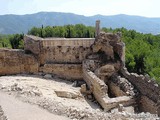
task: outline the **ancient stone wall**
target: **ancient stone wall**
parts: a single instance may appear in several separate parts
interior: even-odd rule
[[[111,89],[111,84],[108,84],[109,82],[110,77],[115,73],[117,73],[120,69],[120,67],[124,66],[124,54],[123,56],[124,50],[124,46],[122,42],[120,40],[119,35],[115,34],[101,32],[96,38],[95,42],[91,45],[92,50],[91,54],[87,56],[85,61],[83,61],[83,78],[86,82],[89,88],[92,89],[92,92],[94,96],[101,106],[107,111],[108,111],[115,108],[120,104],[121,104],[126,107],[130,106],[128,107],[134,108],[132,107],[135,103],[135,100],[133,96],[129,94],[129,95],[125,92],[128,92],[122,89],[118,86],[115,91],[111,91],[116,89]],[[109,95],[109,91],[113,93],[114,93],[115,97],[111,98]]]
[[[35,73],[42,72],[48,75],[48,73],[57,75],[62,78],[78,80],[83,78],[88,86],[87,88],[90,88],[89,93],[93,93],[93,94],[96,99],[104,109],[108,111],[117,107],[121,104],[121,105],[133,108],[136,103],[139,107],[140,112],[141,111],[153,113],[160,115],[160,89],[159,85],[148,77],[142,75],[138,75],[133,73],[129,73],[125,68],[125,45],[120,39],[120,34],[116,34],[100,32],[96,38],[97,39],[91,38],[45,38],[45,39],[33,36],[24,36],[25,50],[0,49],[0,75],[16,74],[23,73]]]
[[[16,74],[23,73],[37,73],[38,71],[38,66],[39,66],[37,61],[34,56],[27,54],[25,54],[23,50],[7,49],[0,49],[0,75]]]
[[[46,63],[82,63],[82,62],[85,58],[86,54],[89,54],[90,52],[90,47],[93,43],[95,39],[93,38],[45,38],[45,39],[33,36],[25,36],[24,40],[25,42],[25,51],[31,51],[32,53],[37,55],[41,65],[43,65]]]
[[[45,39],[33,36],[27,35],[24,37],[25,45],[25,49],[26,53],[32,53],[38,60],[39,65],[40,63],[40,71],[46,73],[51,73],[60,76],[64,78],[71,79],[78,79],[76,80],[82,79],[82,62],[85,58],[87,54],[90,54],[90,47],[93,43],[95,39],[93,38],[45,38]]]
[[[41,72],[46,73],[54,74],[60,76],[58,77],[64,78],[70,80],[76,79],[77,80],[81,80],[83,79],[82,74],[82,64],[46,64],[42,67],[40,67]]]
[[[24,44],[25,42],[24,49],[25,51],[30,53],[30,52],[37,55],[40,53],[40,42],[38,41],[42,40],[42,38],[34,36],[24,36]]]
[[[85,48],[81,46],[80,47],[68,46],[56,46],[54,47],[44,47],[41,51],[39,56],[40,64],[43,65],[46,63],[83,63],[81,62],[85,59],[86,53],[87,55],[90,51],[90,48],[88,47]]]
[[[119,104],[122,104],[123,106],[127,106],[134,105],[135,104],[135,100],[130,96],[121,96],[113,98],[110,98],[108,95],[108,86],[100,79],[91,71],[90,72],[87,68],[86,70],[86,64],[87,63],[83,62],[83,77],[85,81],[86,81],[88,86],[89,86],[91,90],[92,88],[92,94],[93,92],[94,96],[99,103],[104,109],[104,110],[108,111],[114,108],[118,107]]]
[[[135,73],[129,73],[126,68],[123,68],[121,71],[121,72],[124,76],[126,78],[133,84],[140,93],[139,104],[139,109],[142,111],[148,112],[160,115],[160,86],[155,82],[157,81],[153,80],[148,76],[139,75]]]
[[[47,47],[62,46],[62,47],[66,46],[79,47],[79,46],[86,47],[90,47],[93,43],[95,39],[93,38],[47,38],[40,40],[42,41],[42,45],[43,47]]]

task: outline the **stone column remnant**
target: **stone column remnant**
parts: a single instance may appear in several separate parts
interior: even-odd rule
[[[96,22],[96,26],[95,37],[97,37],[99,35],[100,31],[100,20],[97,20]]]

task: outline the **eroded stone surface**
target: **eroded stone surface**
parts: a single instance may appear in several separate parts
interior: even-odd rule
[[[82,97],[81,94],[73,91],[69,91],[59,90],[60,91],[56,90],[55,91],[56,95],[59,97],[69,98],[73,99]]]
[[[39,65],[37,60],[34,56],[29,54],[25,54],[23,50],[19,50],[7,49],[0,49],[0,75],[18,74],[21,73],[38,73],[38,69]]]
[[[134,87],[126,78],[122,78],[121,76],[117,76],[115,73],[114,75],[112,75],[108,83],[109,86],[111,90],[112,94],[114,94],[114,96],[124,96],[122,95],[133,96],[138,95],[138,92]]]
[[[108,82],[112,75],[120,70],[120,67],[123,66],[124,59],[122,58],[124,51],[123,53],[123,49],[120,50],[119,48],[121,48],[125,47],[123,46],[120,47],[118,43],[121,43],[119,36],[115,34],[108,33],[104,33],[102,32],[97,36],[95,41],[91,47],[93,51],[92,50],[93,55],[89,55],[85,61],[83,63],[83,77],[90,89],[92,86],[92,92],[94,95],[96,99],[105,110],[108,111],[114,108],[118,107],[119,104],[124,104],[122,105],[127,106],[135,104],[135,99],[131,96],[128,97],[127,94],[119,94],[121,92],[121,89],[116,89],[118,90],[112,89],[110,89],[111,92],[115,93],[116,98],[110,98],[108,94],[109,90],[109,87],[108,89],[109,82]],[[125,93],[130,92],[125,89],[124,92]],[[108,83],[108,86],[107,84],[105,83]],[[117,46],[118,44],[118,48]]]

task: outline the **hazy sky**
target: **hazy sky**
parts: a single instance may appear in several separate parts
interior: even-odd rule
[[[42,11],[61,12],[69,12],[82,15],[88,16],[97,15],[95,14],[110,15],[120,14],[137,15],[149,17],[160,17],[160,0],[0,0],[0,15],[7,14],[29,14],[38,12]]]

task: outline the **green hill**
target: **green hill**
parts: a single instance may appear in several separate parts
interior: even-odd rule
[[[23,33],[27,33],[29,29],[30,29],[34,26],[36,27],[47,26],[62,26],[68,24],[83,24],[89,26],[94,26],[97,19],[101,20],[101,27],[121,28],[122,27],[129,29],[133,29],[139,32],[146,33],[159,34],[160,32],[160,18],[149,18],[137,16],[122,15],[124,14],[109,16],[97,15],[88,17],[86,16],[73,14],[71,13],[48,12],[39,12],[39,13],[23,15],[0,15],[0,34],[6,34]]]

